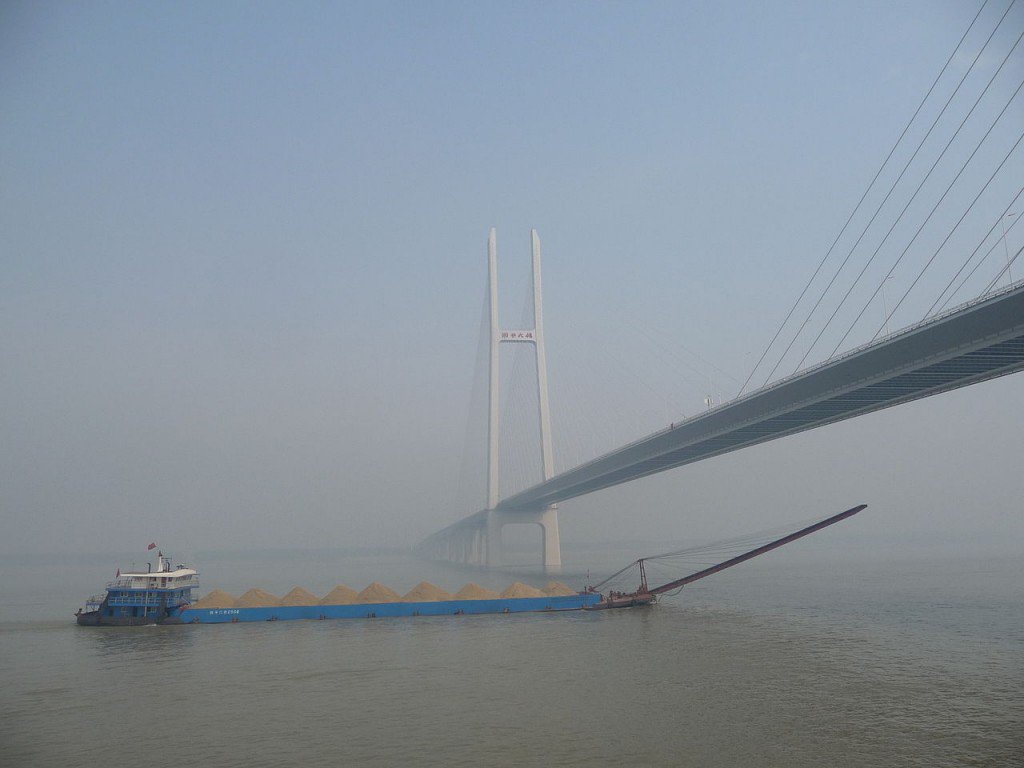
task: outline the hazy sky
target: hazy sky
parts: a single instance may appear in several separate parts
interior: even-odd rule
[[[486,231],[497,226],[505,324],[518,325],[532,226],[542,235],[556,445],[562,467],[701,408],[703,396],[735,393],[976,12],[979,2],[897,3],[4,3],[0,10],[0,431],[0,552],[133,548],[155,539],[177,549],[411,544],[472,509],[456,509],[460,468],[480,458],[486,437],[472,428],[469,462],[463,459],[486,271]],[[871,503],[846,540],[1002,552],[1024,550],[1021,508],[1024,378],[1019,375],[709,461],[563,505],[563,540],[664,539],[726,535]],[[1024,120],[1016,101],[993,136],[992,156],[1006,151]],[[1019,50],[998,83],[993,117],[1024,71]],[[1014,8],[996,40],[1004,53],[1024,23],[1024,9]],[[938,272],[942,284],[978,239],[959,243]],[[987,227],[1010,198],[983,200]],[[1001,54],[981,59],[978,82],[988,80]],[[903,323],[916,319],[934,296],[908,305]],[[1011,166],[1007,190],[1024,175],[1017,158]],[[990,30],[1007,2],[985,9]],[[959,212],[939,213],[948,229]]]

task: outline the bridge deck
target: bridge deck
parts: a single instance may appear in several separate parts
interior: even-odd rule
[[[641,439],[500,501],[497,509],[510,512],[532,510],[686,464],[795,433],[1004,375],[1024,368],[1024,284],[1019,283],[1003,291],[897,333]]]

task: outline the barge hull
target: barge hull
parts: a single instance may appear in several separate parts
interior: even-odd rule
[[[602,597],[594,592],[568,596],[415,602],[397,602],[366,604],[227,608],[186,608],[160,621],[161,624],[194,624],[289,620],[311,620],[491,614],[555,611],[582,610],[596,606]]]

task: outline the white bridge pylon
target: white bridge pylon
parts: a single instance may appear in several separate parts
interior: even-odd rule
[[[500,501],[500,416],[499,401],[500,345],[506,343],[531,344],[535,350],[542,465],[544,482],[554,476],[543,318],[540,241],[536,230],[531,230],[532,271],[534,324],[532,329],[502,329],[499,321],[496,232],[493,228],[489,231],[488,244],[490,340],[487,505],[485,510],[445,529],[424,542],[425,553],[434,558],[490,567],[502,565],[501,529],[508,524],[537,524],[542,530],[542,561],[545,569],[559,569],[561,562],[557,506],[553,504],[535,509],[509,511],[497,509]]]

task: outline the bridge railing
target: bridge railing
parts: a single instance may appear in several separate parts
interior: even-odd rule
[[[685,425],[704,418],[710,413],[730,407],[785,385],[791,381],[805,376],[813,372],[859,354],[872,347],[912,333],[922,327],[932,324],[976,306],[1021,289],[1024,285],[1024,278],[997,291],[993,291],[960,304],[944,312],[927,318],[856,347],[767,384],[747,394],[716,405],[707,410],[676,422],[671,426],[660,429],[624,444],[613,450],[587,461],[567,471],[572,471],[587,464],[595,463],[613,454],[617,454],[629,448],[645,442],[656,435],[669,433]]]
[[[937,315],[926,317],[911,325],[898,329],[878,338],[857,346],[845,352],[800,370],[768,384],[742,398],[736,398],[729,403],[736,402],[758,393],[772,389],[789,381],[847,358],[857,355],[865,350],[882,343],[912,333],[922,327],[935,323],[972,307],[994,299],[1002,295],[1014,292],[1024,285],[1024,279],[1017,281],[1002,289],[990,292],[955,306]]]

